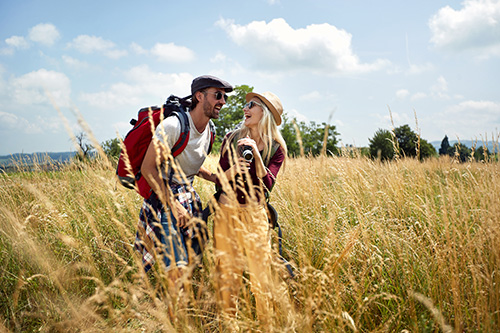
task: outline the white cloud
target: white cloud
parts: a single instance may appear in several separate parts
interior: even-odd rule
[[[408,70],[407,71],[408,74],[413,75],[420,74],[424,72],[430,71],[435,68],[434,67],[431,63],[424,63],[426,64],[419,65],[411,64]]]
[[[140,100],[141,91],[141,87],[124,83],[117,83],[110,86],[109,90],[93,93],[82,93],[81,99],[85,101],[90,105],[96,107],[104,109],[107,108],[111,108],[124,105],[131,105],[138,104]]]
[[[5,112],[0,111],[0,130],[6,132],[10,132],[14,131],[18,133],[29,134],[40,134],[49,132],[54,132],[58,131],[61,127],[61,122],[59,118],[55,117],[49,117],[49,118],[38,116],[40,115],[35,116],[29,120],[16,114]]]
[[[422,92],[418,92],[414,94],[413,94],[410,99],[412,100],[410,101],[414,101],[423,99],[427,97],[427,94]]]
[[[153,71],[146,65],[142,65],[134,67],[125,73],[125,77],[129,80],[141,86],[148,86],[143,90],[158,92],[162,97],[165,93],[169,93],[171,92],[176,94],[189,93],[191,84],[193,78],[192,75],[186,73],[172,74]]]
[[[435,84],[430,88],[431,92],[431,95],[437,98],[442,99],[450,99],[450,96],[447,94],[448,90],[448,83],[444,77],[440,76],[437,80]]]
[[[140,45],[134,42],[130,44],[130,48],[135,54],[140,55],[146,55],[150,54],[156,57],[160,61],[171,62],[176,63],[189,62],[195,60],[195,53],[190,49],[186,47],[177,45],[173,43],[157,43],[149,50],[145,49]]]
[[[490,134],[497,130],[500,125],[500,103],[491,101],[480,101],[468,100],[449,107],[442,113],[435,115],[436,123],[441,125],[444,129],[443,132],[448,133],[449,136],[457,136],[462,139],[474,139],[486,134]]]
[[[60,38],[60,34],[56,27],[52,24],[48,23],[42,23],[37,25],[30,29],[29,36],[30,40],[34,41],[47,46],[51,46]]]
[[[122,136],[122,140],[123,138],[123,136],[130,131],[131,127],[131,124],[127,121],[119,121],[121,122],[116,122],[112,124],[114,131],[118,133],[118,135]]]
[[[440,76],[437,80],[436,84],[433,86],[433,90],[444,92],[448,90],[448,84],[446,80],[443,76]]]
[[[4,130],[9,129],[15,129],[20,128],[19,125],[21,122],[18,117],[14,114],[0,111],[0,128]]]
[[[263,21],[254,21],[244,26],[236,24],[230,20],[221,19],[215,23],[223,29],[234,42],[247,50],[260,68],[270,68],[284,70],[304,69],[320,73],[366,72],[378,70],[387,65],[389,61],[380,59],[372,63],[361,63],[357,55],[353,52],[351,43],[352,35],[329,24],[313,24],[301,29],[293,29],[283,18],[278,18],[267,23]]]
[[[4,75],[6,71],[3,65],[1,63],[0,66],[0,97],[2,93],[5,93],[6,89],[5,90],[6,84],[6,82],[4,78]]]
[[[436,80],[434,84],[430,86],[428,93],[423,92],[419,92],[413,93],[406,89],[401,89],[396,91],[396,98],[401,99],[405,99],[410,96],[411,101],[421,100],[430,97],[440,100],[460,99],[464,98],[460,95],[454,95],[453,97],[449,95],[448,81],[443,76],[439,76]]]
[[[151,53],[158,58],[158,60],[169,62],[174,62],[178,63],[183,62],[189,62],[195,59],[195,55],[193,51],[186,47],[182,46],[175,45],[174,43],[158,43],[151,49]]]
[[[374,115],[378,118],[382,128],[387,128],[388,126],[391,130],[392,129],[394,123],[394,128],[401,126],[405,124],[410,124],[414,122],[414,118],[410,117],[410,115],[406,113],[395,112],[392,108],[390,113],[378,114]]]
[[[470,101],[465,101],[451,107],[446,111],[447,115],[459,116],[461,117],[467,115],[467,114],[476,117],[481,116],[477,118],[483,118],[484,121],[491,122],[500,121],[500,104],[492,101],[478,101],[468,100]]]
[[[10,87],[15,102],[22,104],[47,104],[51,105],[48,95],[50,95],[54,102],[60,107],[69,106],[71,89],[70,81],[66,75],[62,73],[43,69],[29,73],[17,78],[13,78],[10,83]]]
[[[13,36],[11,37],[6,39],[5,41],[8,46],[18,49],[27,49],[29,48],[29,44],[24,37],[20,36]]]
[[[118,59],[122,57],[127,56],[128,52],[126,50],[122,50],[114,49],[113,50],[109,50],[105,52],[104,53],[105,56],[112,59]]]
[[[101,53],[108,57],[112,59],[116,59],[127,55],[127,51],[123,50],[118,50],[113,42],[104,39],[100,37],[85,35],[80,35],[73,39],[73,41],[67,45],[77,50],[82,53],[86,54],[97,53]]]
[[[226,55],[225,54],[221,52],[217,52],[215,56],[210,59],[210,62],[215,63],[224,63],[227,59]]]
[[[500,1],[496,0],[465,0],[462,4],[462,9],[456,10],[448,6],[440,9],[428,22],[432,34],[431,41],[436,47],[446,49],[453,51],[472,50],[481,51],[480,57],[500,56]]]
[[[396,97],[399,99],[404,99],[410,94],[408,90],[406,89],[398,89],[400,90],[396,91]]]
[[[101,52],[106,51],[115,47],[115,45],[113,42],[105,40],[100,37],[85,35],[80,35],[73,39],[69,46],[74,48],[83,53],[88,54],[95,52]]]
[[[143,48],[143,47],[138,44],[134,42],[133,41],[130,45],[130,49],[135,53],[139,55],[145,55],[149,52]]]
[[[5,47],[7,48],[0,48],[0,55],[9,55],[9,56],[14,54],[14,49],[9,47]]]
[[[185,73],[175,74],[170,74],[152,71],[147,65],[143,65],[135,67],[124,73],[125,82],[119,82],[112,85],[104,91],[93,93],[85,93],[81,95],[81,99],[92,106],[103,109],[122,106],[140,107],[145,106],[154,104],[158,104],[171,94],[182,95],[188,95],[190,92],[190,85],[193,77],[189,74]],[[155,100],[150,99],[155,98]]]
[[[79,69],[86,69],[90,67],[90,65],[86,62],[82,61],[66,55],[63,55],[62,58],[65,63],[70,66]]]
[[[420,64],[410,64],[406,67],[398,65],[391,64],[391,66],[387,68],[387,73],[392,75],[395,74],[416,75],[433,70],[435,66],[431,63],[427,62],[428,63]]]
[[[292,110],[287,110],[285,111],[285,115],[287,118],[287,119],[291,120],[295,118],[297,122],[308,122],[308,118],[304,115],[300,113],[295,109],[290,109]]]
[[[318,91],[312,91],[299,97],[299,100],[303,101],[307,101],[311,102],[312,101],[316,101],[320,100],[325,97]]]

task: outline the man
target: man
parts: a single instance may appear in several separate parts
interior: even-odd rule
[[[214,76],[204,75],[194,79],[191,86],[192,102],[188,116],[190,131],[188,143],[182,152],[174,158],[170,155],[170,149],[175,144],[181,132],[181,125],[179,120],[176,116],[167,117],[157,127],[152,141],[148,148],[141,167],[141,173],[155,193],[150,198],[145,200],[141,210],[140,217],[144,231],[139,227],[139,235],[145,236],[148,232],[147,227],[160,223],[162,228],[157,228],[155,235],[161,243],[151,244],[151,239],[147,240],[140,237],[136,241],[137,248],[141,251],[146,267],[153,262],[153,256],[147,251],[143,251],[145,247],[155,246],[156,252],[161,253],[169,281],[169,290],[175,293],[180,287],[175,285],[189,261],[189,239],[194,231],[192,226],[187,225],[192,217],[201,216],[201,203],[198,195],[192,186],[195,174],[207,179],[213,175],[201,166],[205,160],[210,143],[211,137],[210,120],[219,118],[219,113],[227,98],[226,92],[230,92],[234,89],[230,84]]]

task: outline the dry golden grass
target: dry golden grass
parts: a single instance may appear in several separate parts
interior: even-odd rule
[[[436,159],[424,162],[406,159],[386,164],[361,158],[320,157],[290,159],[280,174],[270,199],[279,214],[284,236],[284,255],[296,268],[296,277],[290,280],[276,258],[276,317],[273,323],[274,330],[304,332],[343,331],[381,332],[390,331],[498,331],[500,324],[500,165],[496,162],[459,164],[449,159]],[[173,300],[165,291],[164,276],[160,273],[145,275],[132,248],[141,200],[136,193],[119,186],[108,163],[72,165],[61,171],[24,171],[0,175],[0,330],[25,331],[145,331],[216,332],[228,330],[229,324],[216,307],[213,277],[214,264],[211,243],[205,253],[202,266],[193,270],[193,292]],[[231,325],[243,331],[259,329],[252,312],[251,297],[246,290],[243,294],[239,316]],[[212,184],[198,179],[194,184],[205,203],[214,190]],[[206,164],[214,171],[218,157],[210,157]],[[176,321],[169,320],[168,308],[175,309]]]

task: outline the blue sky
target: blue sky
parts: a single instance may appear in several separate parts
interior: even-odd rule
[[[162,104],[169,94],[188,95],[192,78],[205,74],[217,75],[235,85],[249,84],[256,92],[272,91],[281,98],[287,115],[305,121],[328,122],[335,125],[343,145],[366,146],[377,130],[408,124],[427,141],[440,141],[446,134],[450,139],[475,140],[498,138],[500,127],[500,1],[474,0],[462,1],[336,0],[174,1],[97,1],[22,0],[0,2],[0,155],[16,153],[75,151],[68,132],[82,132],[80,117],[87,124],[98,142],[125,135],[129,128],[128,122],[141,107]]]

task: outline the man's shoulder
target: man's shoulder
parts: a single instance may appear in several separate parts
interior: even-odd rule
[[[160,125],[165,128],[175,128],[180,129],[181,125],[180,120],[181,115],[178,116],[173,113],[172,114],[165,118],[161,121]]]
[[[181,124],[179,118],[173,114],[171,114],[171,115],[163,119],[157,127],[155,133],[156,131],[156,135],[162,135],[160,136],[166,135],[170,137],[176,137],[180,134],[181,130]]]

